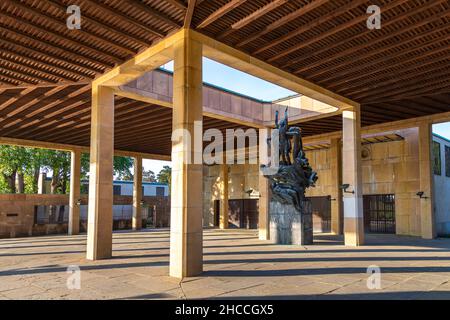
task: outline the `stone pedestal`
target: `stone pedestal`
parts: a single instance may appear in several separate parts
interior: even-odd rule
[[[272,243],[279,244],[308,245],[313,243],[313,231],[312,218],[311,201],[303,201],[302,206],[303,212],[298,211],[294,206],[280,203],[275,201],[270,201],[270,212],[269,216],[270,220],[270,239]]]

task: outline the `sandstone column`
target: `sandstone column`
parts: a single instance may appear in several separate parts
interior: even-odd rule
[[[342,183],[350,185],[347,191],[343,193],[344,219],[344,229],[345,245],[352,246],[356,246],[364,244],[364,224],[363,217],[362,188],[362,176],[360,146],[361,135],[360,128],[360,106],[351,109],[343,111],[343,123],[342,176]],[[347,193],[352,191],[354,193]]]
[[[142,208],[141,203],[143,195],[142,194],[142,156],[138,156],[134,158],[134,173],[133,196],[133,209],[132,226],[133,230],[138,230],[142,228]]]
[[[228,192],[228,180],[229,182],[228,165],[225,163],[220,165],[221,167],[222,184],[221,188],[220,199],[220,229],[227,229],[229,220],[228,219],[228,201],[229,197]]]
[[[434,196],[433,192],[434,188],[434,179],[432,165],[432,124],[424,122],[419,125],[419,163],[420,185],[420,191],[424,192],[424,198],[420,199],[420,210],[421,230],[422,238],[427,239],[431,239],[436,238],[434,210]]]
[[[202,242],[203,183],[202,150],[194,150],[195,138],[202,140],[194,135],[195,130],[198,136],[202,134],[202,44],[190,38],[188,33],[184,38],[174,44],[173,110],[173,130],[187,130],[190,134],[191,140],[186,136],[172,140],[172,176],[170,242],[170,276],[181,278],[198,275],[203,271]]]
[[[92,85],[91,137],[90,160],[89,194],[88,215],[87,259],[94,260],[112,257],[112,252],[113,198],[113,160],[114,138],[114,94],[111,88],[94,85]]]
[[[342,190],[340,187],[342,184],[341,174],[342,172],[342,158],[341,151],[340,138],[332,138],[330,142],[331,174],[332,180],[331,199],[331,232],[338,235],[342,235],[342,227],[343,223],[342,218]]]
[[[259,195],[260,193],[259,202],[259,215],[258,219],[259,239],[262,240],[269,240],[270,238],[269,214],[270,202],[270,195],[269,180],[260,173],[258,177],[259,181]]]
[[[75,235],[79,234],[80,212],[80,206],[77,204],[80,199],[80,190],[81,158],[81,153],[78,149],[71,152],[71,160],[70,183],[69,210],[68,235]]]

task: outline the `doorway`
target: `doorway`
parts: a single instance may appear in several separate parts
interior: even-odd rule
[[[370,233],[382,233],[395,234],[396,230],[395,211],[395,194],[380,194],[378,195],[363,195],[363,205],[364,209],[363,212],[364,216],[365,232]]]

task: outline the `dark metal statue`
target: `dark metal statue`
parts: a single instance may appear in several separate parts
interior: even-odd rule
[[[295,126],[291,127],[288,126],[288,116],[286,107],[284,119],[278,122],[278,111],[276,111],[275,118],[275,128],[278,129],[279,139],[279,146],[280,166],[275,174],[265,175],[270,181],[270,185],[272,192],[272,200],[285,204],[292,204],[297,210],[301,211],[301,204],[304,199],[306,189],[314,185],[318,178],[317,174],[311,167],[308,160],[305,155],[303,148],[301,128]],[[270,137],[268,141],[270,147]],[[263,165],[263,171],[265,166]]]

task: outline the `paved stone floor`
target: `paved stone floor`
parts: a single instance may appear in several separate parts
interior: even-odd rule
[[[204,230],[204,274],[200,277],[185,279],[181,282],[168,276],[169,230],[145,230],[141,232],[114,232],[113,249],[114,259],[93,262],[85,260],[86,236],[54,236],[8,239],[0,239],[0,299],[188,299],[211,298],[230,299],[234,298],[323,299],[450,299],[450,239],[423,240],[418,238],[380,235],[367,235],[367,245],[359,248],[351,248],[342,246],[342,238],[328,235],[316,235],[316,244],[307,247],[273,245],[257,239],[255,231],[243,230]],[[381,289],[369,290],[367,286],[367,269],[371,264],[381,267]],[[66,271],[69,265],[78,265],[81,270],[81,290],[71,290],[67,289],[67,279],[72,275]]]

